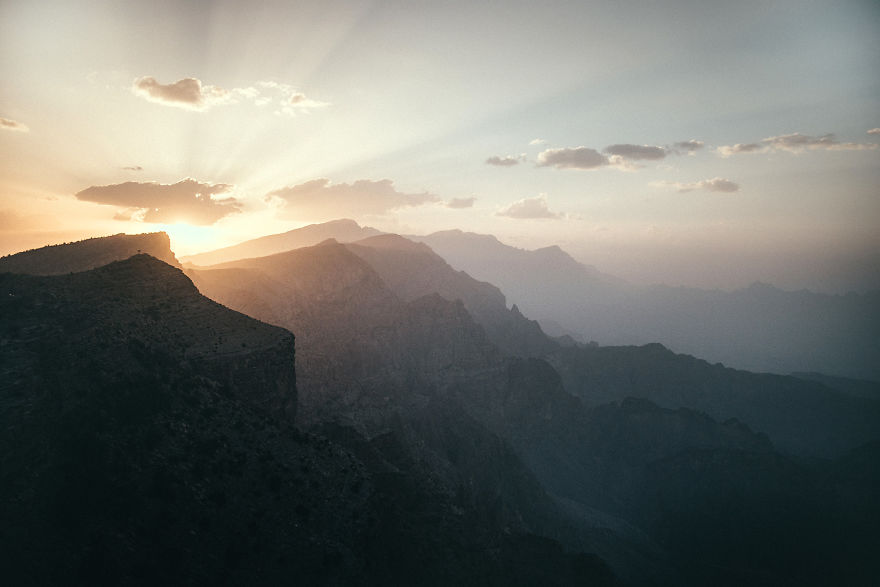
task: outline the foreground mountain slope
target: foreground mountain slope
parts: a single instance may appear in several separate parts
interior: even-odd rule
[[[91,271],[54,277],[0,275],[0,344],[4,350],[0,364],[0,546],[4,551],[3,577],[15,584],[228,584],[279,583],[375,585],[514,584],[574,584],[586,577],[598,586],[615,583],[604,564],[593,556],[566,554],[555,542],[503,528],[497,521],[498,501],[466,491],[435,483],[435,470],[407,457],[412,447],[405,434],[392,430],[369,441],[350,429],[336,427],[322,436],[305,435],[293,428],[293,337],[285,330],[260,323],[203,298],[179,271],[144,254]],[[496,438],[497,456],[485,462],[509,462]],[[498,474],[513,470],[504,464]]]
[[[182,262],[198,266],[209,266],[239,259],[262,257],[295,249],[315,245],[328,239],[334,239],[340,242],[350,242],[381,234],[378,230],[368,227],[362,227],[352,220],[342,219],[324,223],[310,225],[283,233],[262,237],[212,251],[183,257]]]
[[[36,275],[54,275],[84,271],[105,265],[114,261],[123,260],[140,253],[148,254],[173,266],[179,265],[170,247],[170,240],[167,234],[163,232],[133,235],[119,234],[113,236],[88,239],[72,243],[48,246],[18,253],[0,258],[0,273],[5,272]]]

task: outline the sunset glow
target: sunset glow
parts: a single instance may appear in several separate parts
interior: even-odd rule
[[[418,234],[453,228],[494,235],[525,249],[559,244],[580,260],[633,281],[730,288],[761,280],[787,287],[836,292],[880,288],[878,219],[880,175],[880,8],[870,1],[606,3],[257,2],[32,2],[9,0],[0,8],[0,254],[100,234],[168,231],[177,254],[189,254],[336,218],[350,218],[385,231]]]

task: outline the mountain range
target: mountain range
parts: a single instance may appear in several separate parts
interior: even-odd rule
[[[296,249],[181,270],[142,254],[83,272],[106,254],[71,246],[52,249],[76,269],[53,278],[3,274],[3,398],[4,452],[4,517],[14,520],[3,535],[4,546],[21,533],[32,538],[12,547],[21,569],[32,571],[44,559],[43,580],[73,571],[86,574],[106,559],[122,583],[165,548],[196,583],[227,572],[219,561],[237,561],[230,582],[295,577],[312,584],[562,584],[695,585],[868,584],[875,574],[873,527],[880,517],[877,505],[880,403],[865,387],[819,375],[792,377],[746,373],[673,352],[658,344],[622,348],[575,343],[571,336],[549,337],[515,305],[508,309],[504,288],[474,279],[425,245],[399,236],[372,234],[352,242],[326,240]],[[30,252],[0,260],[37,273],[62,263],[47,252]],[[77,520],[62,540],[49,540],[49,514]],[[104,495],[119,493],[126,506],[102,516],[95,512]],[[628,288],[625,284],[585,269],[604,288]],[[146,252],[157,258],[174,254],[158,240]],[[207,542],[186,537],[210,528],[219,528]],[[94,463],[77,478],[70,469],[83,459]],[[232,546],[236,532],[248,532],[248,541]],[[560,249],[541,253],[559,259]]]

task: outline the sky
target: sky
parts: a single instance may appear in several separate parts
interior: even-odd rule
[[[762,281],[782,287],[835,293],[880,289],[880,3],[872,0],[494,2],[71,1],[0,0],[0,254],[93,236],[165,230],[180,256],[340,217],[388,231],[414,235],[455,228],[494,235],[508,244],[529,249],[558,244],[580,261],[633,282],[731,289]]]

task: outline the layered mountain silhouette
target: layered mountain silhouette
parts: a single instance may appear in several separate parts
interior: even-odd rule
[[[361,227],[354,221],[347,218],[320,224],[314,224],[280,234],[272,235],[250,240],[231,246],[204,253],[183,257],[182,262],[197,266],[214,265],[237,259],[259,257],[317,244],[331,238],[341,242],[350,242],[381,234],[378,230],[368,227]]]
[[[4,545],[21,533],[31,538],[11,547],[22,572],[36,572],[43,583],[73,572],[95,582],[133,582],[138,569],[168,554],[171,572],[148,576],[162,581],[179,572],[191,583],[224,578],[233,583],[288,580],[317,584],[478,584],[781,585],[869,584],[878,571],[870,545],[877,520],[877,400],[823,380],[749,374],[670,352],[663,346],[601,347],[548,337],[495,287],[454,269],[428,247],[394,235],[375,235],[353,242],[324,241],[316,245],[182,272],[142,254],[95,270],[52,278],[5,274],[2,329],[4,446],[3,463]],[[60,538],[48,539],[57,512],[76,520]],[[101,516],[95,506],[118,494],[122,505]],[[91,462],[80,479],[70,471],[85,459]],[[112,569],[108,576],[88,575],[95,569]],[[100,488],[94,500],[83,487]]]
[[[880,328],[880,291],[863,294],[829,295],[805,291],[789,292],[759,282],[745,289],[729,292],[665,286],[637,287],[578,262],[556,246],[530,251],[505,245],[492,236],[456,231],[446,231],[412,239],[425,243],[457,269],[496,285],[528,316],[536,319],[552,334],[571,334],[584,341],[594,340],[604,345],[662,343],[673,350],[739,368],[785,374],[796,371],[817,372],[854,378],[880,380],[880,343],[876,334]]]

